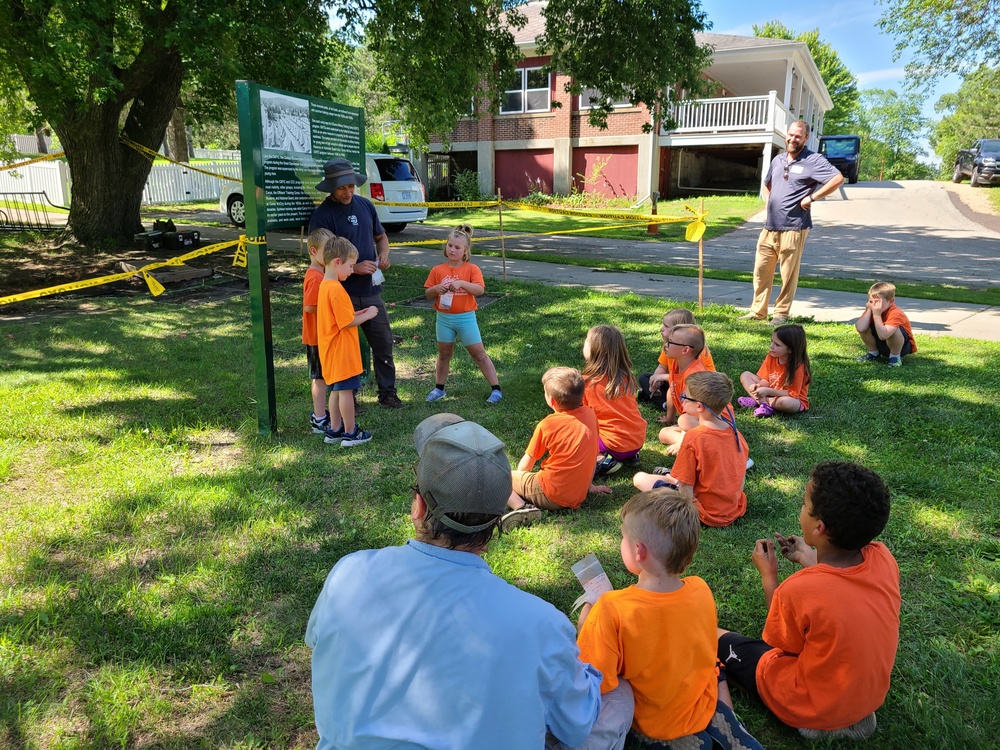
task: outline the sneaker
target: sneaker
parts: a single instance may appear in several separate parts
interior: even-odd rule
[[[902,367],[903,365],[902,356],[891,357],[891,355],[888,360],[888,367]]]
[[[742,396],[737,399],[737,402],[740,407],[749,408],[757,408],[761,404],[751,397],[747,396]]]
[[[670,475],[671,469],[667,467],[655,467],[651,473],[655,475],[662,476]]]
[[[345,436],[345,432],[343,428],[343,424],[342,422],[338,430],[334,430],[328,427],[324,432],[324,443],[331,444],[338,444],[342,442]]]
[[[330,418],[329,412],[326,412],[325,416],[321,418],[317,418],[314,412],[311,412],[310,417],[310,424],[313,434],[324,434],[329,426]]]
[[[490,404],[495,404],[499,402],[502,398],[502,392],[498,390],[492,390],[489,396],[487,397],[486,402]]]
[[[751,321],[763,322],[766,318],[760,316],[756,313],[751,311],[739,317],[738,320]]]
[[[758,418],[770,417],[775,413],[774,409],[770,405],[766,403],[762,403],[753,413],[754,416]]]
[[[788,323],[788,318],[780,316],[773,316],[770,322],[770,326],[776,327],[784,325]]]
[[[622,468],[623,464],[611,455],[606,455],[597,459],[594,475],[595,478],[612,474],[616,472]]]
[[[809,740],[832,740],[839,739],[862,740],[866,739],[873,735],[877,726],[877,715],[873,712],[854,724],[840,729],[832,730],[799,729],[800,735]]]
[[[395,393],[390,393],[379,397],[378,401],[380,405],[386,408],[391,408],[395,409],[404,408],[404,404]]]
[[[876,353],[866,352],[866,353],[856,358],[856,361],[861,362],[870,362],[878,360],[880,357],[880,355]]]
[[[351,447],[366,443],[372,440],[372,434],[364,431],[357,425],[352,433],[343,433],[340,443],[342,447]]]
[[[501,518],[500,525],[501,530],[505,532],[522,525],[528,525],[533,523],[541,518],[541,510],[530,503],[526,503],[522,507],[508,512]]]
[[[746,462],[746,470],[752,469],[755,464],[755,463],[752,458],[748,458]]]
[[[622,460],[622,464],[628,467],[639,467],[640,463],[639,455],[637,454],[631,458]]]
[[[446,394],[445,390],[435,387],[428,395],[425,400],[428,402],[433,402],[443,398]]]

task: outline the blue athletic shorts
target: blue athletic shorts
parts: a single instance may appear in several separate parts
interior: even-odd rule
[[[437,341],[441,343],[453,343],[458,339],[466,347],[481,343],[482,339],[477,323],[475,311],[454,314],[438,312],[436,320],[436,333]]]
[[[328,394],[333,391],[357,390],[361,388],[361,382],[360,375],[358,375],[332,384],[328,384],[326,390]]]

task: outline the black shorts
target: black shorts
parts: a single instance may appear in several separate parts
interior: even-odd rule
[[[765,653],[771,651],[772,647],[762,640],[749,638],[733,632],[727,632],[718,639],[718,658],[725,666],[727,681],[736,685],[755,698],[760,700],[756,682],[756,669],[759,661]]]
[[[878,350],[881,356],[887,357],[891,355],[886,341],[879,338],[873,321],[869,326],[869,330],[875,338]],[[904,343],[900,353],[900,357],[912,354],[912,346],[910,342],[910,336],[911,332],[901,327],[900,328],[904,335]]]
[[[311,380],[323,380],[322,366],[321,365],[318,346],[309,345],[305,345],[307,361]]]

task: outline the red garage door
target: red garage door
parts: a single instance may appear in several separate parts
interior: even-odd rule
[[[551,150],[525,150],[495,151],[496,183],[504,198],[520,198],[528,195],[534,187],[547,194],[551,194],[553,182],[553,154]]]
[[[579,192],[599,193],[608,197],[635,196],[637,191],[638,146],[605,146],[574,149],[572,162],[573,182]]]

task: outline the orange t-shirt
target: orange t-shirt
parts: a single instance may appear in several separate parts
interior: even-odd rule
[[[642,417],[634,394],[621,395],[610,400],[606,392],[607,379],[602,377],[587,380],[583,403],[593,408],[597,418],[599,435],[608,449],[623,453],[640,449],[646,441],[647,422]]]
[[[557,411],[547,416],[537,425],[526,450],[527,454],[536,461],[543,458],[539,473],[539,482],[546,496],[553,502],[564,507],[577,508],[585,501],[591,483],[598,453],[598,428],[596,415],[591,407],[582,405],[578,408],[565,412]]]
[[[790,396],[797,399],[802,403],[803,409],[809,409],[808,390],[810,384],[806,382],[804,365],[799,366],[790,384],[786,384],[787,366],[779,362],[778,358],[768,353],[759,369],[757,375],[767,381],[767,386],[776,389],[787,390]]]
[[[350,297],[340,282],[334,279],[324,279],[319,288],[317,319],[317,330],[319,342],[320,359],[324,380],[329,386],[363,373],[357,326],[349,326],[355,320],[355,312]]]
[[[756,668],[756,684],[763,702],[785,724],[800,728],[828,730],[847,727],[881,707],[887,694],[899,638],[900,589],[898,565],[889,550],[877,541],[862,548],[863,563],[845,569],[819,564],[801,569],[782,582],[775,591],[761,638],[775,648],[763,655]]]
[[[902,327],[906,334],[909,340],[912,354],[917,352],[915,340],[912,333],[912,327],[907,315],[894,303],[889,308],[884,310],[881,314],[881,319],[886,326]]]
[[[749,455],[747,441],[737,432],[742,453],[738,451],[732,428],[722,430],[700,425],[685,433],[674,464],[670,472],[673,478],[694,488],[695,502],[701,522],[708,526],[725,527],[746,513],[747,500],[743,487],[746,470],[746,462]]]
[[[431,270],[423,288],[429,288],[446,282],[457,281],[464,281],[486,287],[481,271],[476,265],[466,262],[459,266],[453,267],[446,262],[435,267]],[[441,309],[441,295],[438,296],[434,303],[434,307],[438,312],[456,314],[474,311],[478,307],[476,297],[463,289],[452,292],[452,298],[450,309]]]
[[[713,358],[709,349],[706,345],[699,356],[699,359],[708,371],[716,371]],[[658,359],[659,364],[669,369],[674,360],[667,356],[665,349],[661,349]]]
[[[581,660],[595,666],[603,674],[602,695],[616,688],[621,677],[632,685],[635,701],[633,728],[652,739],[670,740],[705,730],[716,711],[718,688],[716,672],[717,642],[717,614],[711,590],[701,578],[690,576],[683,579],[681,588],[670,593],[653,592],[633,586],[603,594],[591,610],[578,636]]]
[[[303,307],[314,307],[318,305],[319,288],[324,278],[323,272],[311,267],[306,272],[304,279],[303,298]],[[303,310],[302,341],[304,345],[314,346],[318,345],[317,330],[317,313]]]
[[[675,410],[678,415],[683,414],[683,406],[679,395],[684,392],[686,378],[693,373],[706,371],[706,368],[700,359],[695,359],[683,372],[679,372],[676,360],[671,360],[668,370],[668,381],[669,385],[672,390],[672,400]]]

